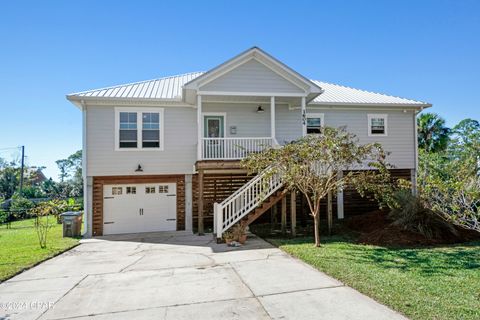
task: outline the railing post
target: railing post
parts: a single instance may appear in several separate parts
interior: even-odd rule
[[[216,233],[217,240],[222,238],[223,228],[223,209],[220,205],[219,203],[214,203],[214,226]]]
[[[213,233],[216,234],[217,230],[217,217],[218,203],[214,202],[213,207],[214,212],[213,217],[214,218],[213,221]]]

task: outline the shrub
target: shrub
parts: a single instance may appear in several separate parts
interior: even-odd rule
[[[29,213],[35,216],[35,227],[39,242],[40,248],[44,249],[47,245],[47,238],[48,232],[52,225],[50,215],[54,214],[55,207],[51,200],[47,202],[41,202],[35,207],[29,210]]]
[[[433,211],[427,208],[419,197],[414,195],[408,190],[403,189],[395,192],[393,195],[396,205],[392,207],[389,215],[393,222],[392,224],[406,230],[419,233],[429,239],[437,239],[448,235],[452,235],[456,236],[458,234],[455,228],[448,222]]]
[[[24,218],[26,217],[29,210],[35,207],[35,203],[30,200],[17,194],[13,194],[15,195],[12,198],[11,207],[10,205],[10,210],[14,212],[16,217],[19,218]]]
[[[9,222],[10,218],[10,212],[6,210],[4,210],[0,208],[0,224],[6,223]]]

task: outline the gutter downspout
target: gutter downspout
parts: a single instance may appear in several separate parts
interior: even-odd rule
[[[87,160],[87,106],[84,100],[81,100],[80,102],[82,114],[82,170],[83,186],[83,190],[84,220],[84,232],[82,236],[91,237],[91,221],[92,217],[89,206],[90,200],[89,202],[90,196],[88,186]]]

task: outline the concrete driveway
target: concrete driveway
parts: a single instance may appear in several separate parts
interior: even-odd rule
[[[249,237],[248,244],[240,248],[228,248],[223,244],[214,244],[211,235],[199,236],[178,232],[119,236],[107,238],[83,240],[81,245],[65,253],[19,275],[0,285],[0,319],[208,319],[404,319],[402,316],[277,249],[255,236]]]

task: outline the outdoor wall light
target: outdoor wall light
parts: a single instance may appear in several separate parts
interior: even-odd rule
[[[139,163],[138,166],[136,170],[134,171],[137,172],[143,172],[143,169]]]
[[[258,113],[263,113],[266,111],[261,107],[263,106],[259,105],[256,111]]]

